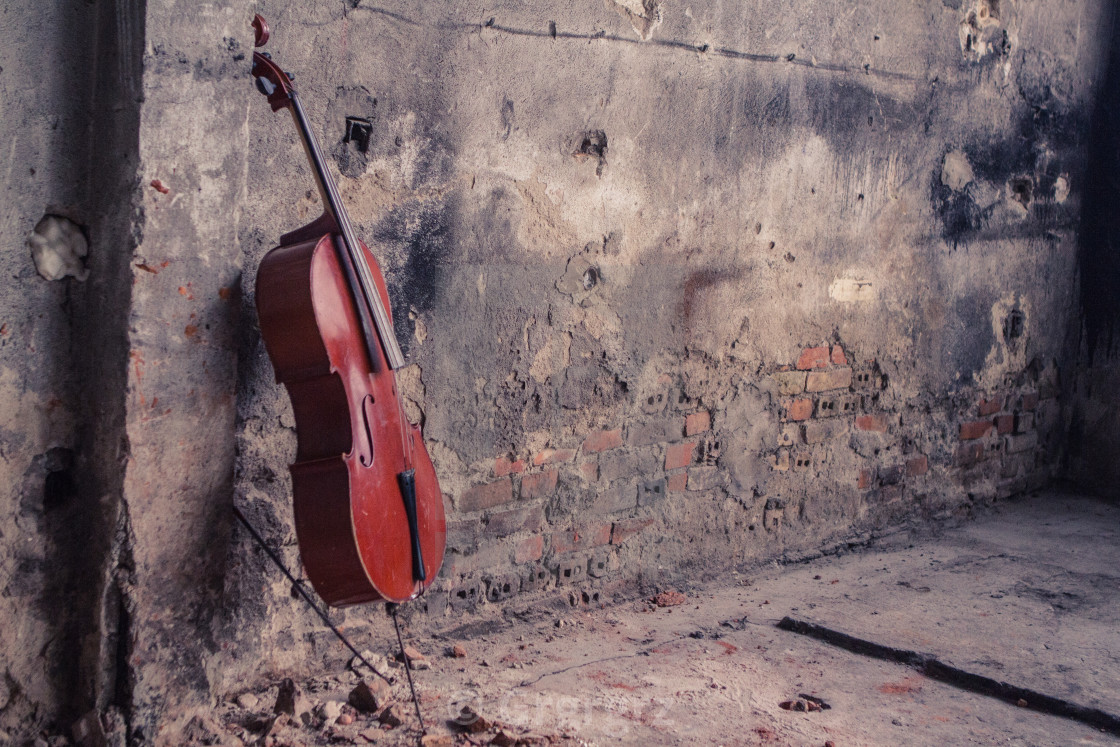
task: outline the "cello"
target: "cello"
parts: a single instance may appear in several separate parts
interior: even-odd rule
[[[291,470],[295,526],[301,559],[313,588],[329,606],[344,606],[380,600],[396,604],[417,597],[433,582],[443,561],[446,533],[443,497],[419,427],[407,419],[394,373],[406,363],[394,333],[387,288],[379,267],[368,247],[357,238],[325,159],[288,74],[265,53],[254,51],[252,75],[274,111],[290,111],[311,166],[324,208],[323,214],[311,223],[281,236],[280,243],[261,260],[256,279],[256,303],[261,334],[278,380],[287,389],[296,421],[297,451]],[[253,20],[256,48],[269,41],[269,25],[258,14]]]

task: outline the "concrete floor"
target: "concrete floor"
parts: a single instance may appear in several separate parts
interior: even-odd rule
[[[571,744],[774,744],[805,745],[996,744],[1029,745],[1120,744],[1120,737],[1078,721],[1050,715],[927,678],[911,667],[860,655],[775,626],[786,615],[878,644],[930,654],[947,665],[1120,717],[1120,508],[1078,496],[1048,493],[1001,505],[983,518],[920,540],[901,533],[866,550],[736,577],[717,585],[685,591],[683,604],[661,607],[644,600],[605,608],[531,609],[514,619],[482,620],[436,640],[413,642],[428,653],[433,668],[416,673],[431,734],[452,734],[446,722],[465,705],[506,726],[506,732]],[[404,709],[405,725],[378,735],[360,721],[318,733],[277,735],[276,744],[353,743],[406,743],[411,713]],[[829,709],[800,713],[780,707],[804,694],[824,700]],[[466,650],[463,659],[444,655],[454,643]],[[489,742],[494,729],[472,737],[476,745]],[[334,697],[328,683],[319,687],[322,697]],[[338,678],[335,689],[345,697],[346,681]]]

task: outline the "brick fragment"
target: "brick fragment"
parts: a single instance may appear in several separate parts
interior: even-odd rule
[[[915,477],[923,475],[928,472],[928,459],[926,455],[919,455],[906,460],[906,474],[911,477]]]
[[[829,363],[829,349],[827,345],[819,347],[805,348],[800,355],[796,367],[799,370],[807,370],[819,368],[826,368]]]
[[[506,457],[498,457],[495,461],[493,469],[495,477],[500,477],[523,472],[525,468],[525,464],[524,460],[511,460]]]
[[[892,485],[899,484],[902,480],[905,465],[898,464],[880,469],[878,475],[880,485]]]
[[[484,569],[496,567],[508,564],[509,560],[509,547],[503,543],[489,543],[473,554],[460,556],[456,554],[450,555],[449,571],[451,575],[471,573]]]
[[[638,502],[640,506],[648,506],[660,501],[666,496],[667,492],[666,482],[665,478],[660,478],[643,482],[638,485]]]
[[[886,432],[888,428],[888,421],[886,416],[882,414],[871,414],[867,415],[858,416],[855,421],[856,428],[863,431]]]
[[[717,466],[708,466],[706,467],[696,467],[689,470],[688,475],[687,490],[692,491],[700,491],[722,486],[725,482],[723,473]]]
[[[552,533],[551,542],[553,551],[558,554],[563,554],[605,545],[610,543],[612,528],[611,522],[587,527],[583,529]]]
[[[638,492],[634,483],[626,482],[611,487],[597,494],[593,500],[590,512],[597,515],[607,514],[634,509],[637,505],[638,497]]]
[[[667,471],[688,466],[692,460],[692,456],[697,442],[691,441],[678,444],[674,444],[667,447],[664,464],[664,469]]]
[[[543,556],[543,536],[537,535],[524,539],[515,547],[514,554],[515,563],[524,563],[537,561]]]
[[[513,499],[512,488],[512,480],[505,478],[497,481],[474,486],[466,490],[459,498],[459,510],[466,512],[481,510],[508,502]]]
[[[1039,392],[1027,392],[1022,394],[1021,401],[1021,408],[1024,410],[1031,411],[1037,408],[1039,401]]]
[[[544,522],[543,508],[538,505],[536,506],[508,509],[492,513],[486,519],[486,534],[501,537],[521,531],[540,531]]]
[[[768,460],[771,466],[778,471],[783,472],[790,470],[790,452],[787,448],[782,448],[773,454],[769,455]]]
[[[594,432],[588,435],[583,444],[583,449],[584,453],[593,453],[615,448],[622,445],[621,429],[613,429]]]
[[[872,473],[870,469],[866,468],[861,468],[858,474],[857,483],[858,489],[863,490],[870,488],[872,481]]]
[[[975,464],[984,458],[985,451],[982,443],[963,443],[958,446],[955,456],[955,461],[958,466],[967,467]]]
[[[793,400],[786,408],[786,418],[793,421],[802,421],[807,420],[811,417],[813,410],[813,399],[805,398]]]
[[[520,494],[522,499],[528,500],[550,496],[556,490],[558,479],[558,470],[552,469],[532,475],[526,475],[521,478],[521,489]]]
[[[675,419],[669,420],[662,420],[638,425],[630,428],[628,440],[632,446],[646,446],[661,443],[679,438],[680,434],[679,420]]]
[[[839,345],[833,345],[831,352],[831,361],[833,365],[842,366],[846,366],[848,363],[844,349]]]
[[[686,416],[685,421],[685,435],[689,436],[708,431],[710,429],[711,419],[710,411],[701,411]]]
[[[996,494],[998,498],[1003,499],[1025,492],[1028,486],[1027,478],[1023,477],[1021,478],[1006,480],[1002,480],[998,483]]]
[[[680,492],[686,490],[687,482],[687,472],[680,472],[666,477],[666,488],[668,492]]]
[[[988,420],[978,420],[961,423],[959,433],[960,440],[973,440],[982,438],[988,435],[992,428],[992,422]]]
[[[903,493],[903,486],[899,484],[893,484],[884,486],[877,491],[877,498],[880,503],[885,504],[893,503],[901,500]]]
[[[823,371],[812,371],[808,374],[806,384],[806,392],[817,392],[835,389],[845,389],[850,387],[852,382],[852,368],[838,368],[833,370]]]
[[[592,461],[582,462],[580,466],[580,471],[585,480],[592,481],[592,482],[598,480],[599,476],[599,463]]]
[[[990,399],[980,399],[978,407],[979,415],[983,417],[993,415],[1003,409],[1003,397],[997,397]]]
[[[1027,434],[1007,436],[1005,438],[1005,444],[1006,452],[1010,454],[1020,453],[1034,450],[1038,445],[1038,437],[1036,432],[1026,433]]]
[[[1014,430],[1015,415],[1009,414],[997,416],[994,420],[994,424],[999,435],[1005,435],[1010,433]]]
[[[791,396],[804,392],[807,374],[803,371],[786,371],[784,372],[777,372],[771,375],[778,384],[780,395]]]
[[[846,429],[846,423],[839,419],[809,421],[801,425],[801,440],[807,444],[814,444],[823,442],[843,433]]]
[[[534,466],[540,466],[548,464],[562,463],[572,461],[576,453],[575,449],[545,449],[536,454],[533,460]]]
[[[610,544],[617,545],[621,544],[631,537],[637,534],[647,527],[654,523],[654,519],[650,518],[635,518],[619,521],[614,523]]]

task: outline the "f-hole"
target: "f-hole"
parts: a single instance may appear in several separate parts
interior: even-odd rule
[[[372,409],[375,400],[371,394],[367,394],[363,399],[361,408],[362,412],[363,441],[359,448],[359,460],[361,465],[365,467],[372,467],[373,457],[373,451],[371,417]]]

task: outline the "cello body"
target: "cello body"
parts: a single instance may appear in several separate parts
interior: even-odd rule
[[[288,391],[296,421],[297,453],[291,469],[296,534],[304,568],[317,594],[332,607],[382,600],[399,603],[416,597],[433,582],[443,561],[446,527],[442,494],[418,426],[407,420],[394,372],[406,363],[395,338],[385,280],[368,247],[356,238],[331,175],[288,76],[265,55],[254,53],[254,76],[275,110],[290,109],[313,168],[326,211],[319,219],[284,236],[259,264],[256,286],[256,303],[262,337],[279,381]],[[267,24],[258,16],[254,23],[259,47],[268,39]]]

